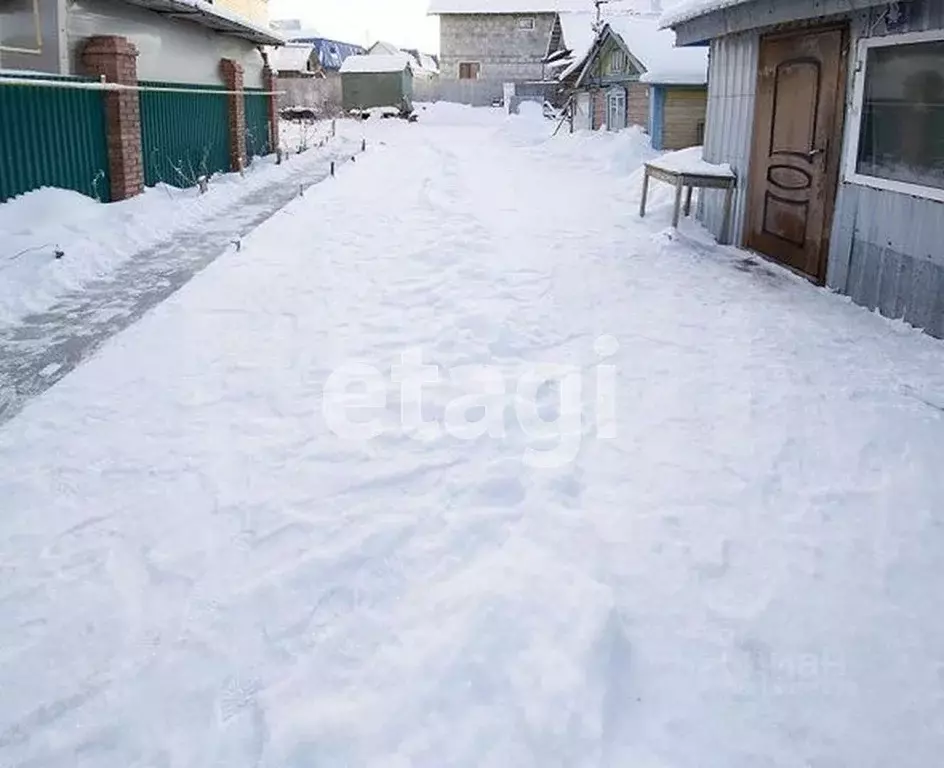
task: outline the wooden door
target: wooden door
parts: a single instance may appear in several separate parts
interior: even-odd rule
[[[831,27],[766,37],[761,40],[753,148],[750,177],[746,245],[821,282],[825,280],[830,230],[838,185],[845,92],[846,31],[841,28]]]

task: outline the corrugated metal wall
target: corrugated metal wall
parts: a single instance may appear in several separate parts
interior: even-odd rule
[[[944,203],[897,193],[841,182],[831,237],[827,285],[863,305],[892,318],[902,318],[938,337],[944,336]],[[747,188],[752,140],[760,30],[716,38],[711,45],[709,96],[705,156],[711,162],[730,162],[740,176],[734,217],[734,242],[742,245],[747,203]],[[859,129],[853,110],[856,40],[872,35],[889,34],[881,17],[888,7],[883,5],[876,8],[848,13],[852,41],[846,101],[846,135],[842,156],[849,151],[850,136]],[[906,24],[892,33],[944,29],[944,4],[938,0],[912,0],[906,5]],[[697,216],[717,238],[722,230],[722,195],[707,191],[698,205]]]
[[[246,138],[246,146],[248,157],[263,156],[271,152],[269,137],[268,106],[268,96],[264,95],[264,91],[257,89],[247,89],[244,94],[245,108]]]
[[[938,337],[944,337],[944,203],[923,198],[846,183],[841,183],[831,243],[827,284],[832,288],[850,296],[854,301],[895,319],[902,318]],[[907,9],[906,24],[895,32],[913,32],[944,28],[944,4],[938,0],[913,0]],[[887,32],[878,15],[884,8],[856,14],[852,21],[852,40]],[[847,96],[847,129],[844,153],[849,151],[850,138],[859,127],[852,110],[854,69],[852,64]],[[855,57],[856,51],[854,44],[850,55]]]
[[[759,44],[759,33],[742,33],[715,39],[710,49],[709,86],[705,141],[705,159],[711,162],[731,164],[738,176],[738,185],[733,216],[732,241],[741,245],[747,204],[747,186],[753,130]],[[705,191],[699,202],[697,216],[716,237],[721,237],[723,228],[723,209],[724,193]]]
[[[45,186],[51,186],[75,190],[103,201],[110,199],[104,101],[103,92],[94,90],[13,85],[0,78],[0,152],[0,202],[27,191]],[[44,80],[88,82],[89,79],[39,75]],[[17,74],[17,78],[38,79],[25,75]]]
[[[221,94],[141,91],[140,98],[142,141],[145,181],[148,186],[164,183],[179,187],[195,186],[199,176],[229,171],[229,153],[228,98],[221,88]],[[140,85],[186,89],[186,85],[149,81]],[[193,86],[205,91],[207,86]]]

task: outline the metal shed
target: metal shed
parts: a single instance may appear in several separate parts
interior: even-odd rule
[[[347,111],[377,108],[397,108],[400,113],[407,114],[413,112],[413,72],[409,57],[402,55],[361,55],[348,57],[341,66],[343,108]]]
[[[711,44],[705,160],[730,163],[740,177],[735,209],[734,242],[772,258],[867,307],[944,338],[944,130],[944,4],[937,0],[704,0],[683,5],[662,20],[677,32],[679,45]],[[708,192],[699,205],[698,218],[718,236],[722,232],[722,200]],[[780,94],[792,100],[778,110]]]

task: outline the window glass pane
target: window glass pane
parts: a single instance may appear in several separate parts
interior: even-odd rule
[[[857,172],[865,175],[944,189],[944,40],[925,43],[873,48],[868,53],[859,154],[857,160]]]
[[[33,50],[40,49],[40,41],[37,34],[37,25],[36,6],[33,0],[0,0],[0,47]]]

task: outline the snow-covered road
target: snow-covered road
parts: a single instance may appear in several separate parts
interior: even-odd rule
[[[25,409],[0,430],[0,765],[191,768],[390,766],[749,768],[931,766],[944,750],[944,522],[944,344],[866,312],[737,251],[713,247],[693,226],[671,235],[663,196],[644,223],[637,218],[639,137],[561,137],[546,143],[547,123],[440,107],[412,126],[393,121],[370,126],[368,155],[284,210]],[[418,354],[441,378],[423,388],[422,415],[396,377]],[[341,373],[363,378],[340,398]],[[489,381],[493,389],[474,409],[471,394]]]

